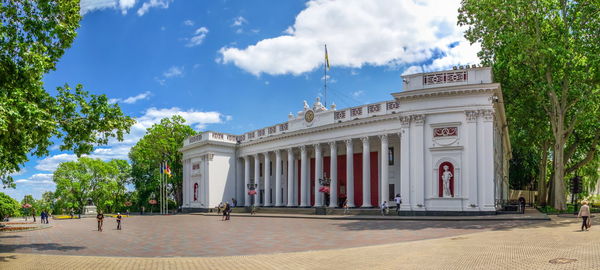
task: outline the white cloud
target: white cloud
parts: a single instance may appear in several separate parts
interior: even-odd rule
[[[234,18],[233,23],[231,26],[234,27],[240,27],[244,24],[247,24],[247,20],[243,17],[241,16],[237,16],[239,17]]]
[[[186,20],[182,23],[187,26],[192,26],[194,25],[194,21],[187,19],[189,20]]]
[[[120,9],[123,15],[127,14],[128,10],[134,7],[137,1],[135,0],[81,0],[80,5],[80,15],[84,15],[89,12],[97,10],[101,10],[110,8],[111,9]]]
[[[415,1],[409,0],[387,0],[373,1],[353,0],[335,1],[313,0],[306,3],[306,8],[297,15],[294,25],[286,29],[283,35],[262,40],[245,48],[225,47],[220,49],[220,63],[231,63],[257,76],[263,73],[274,75],[287,74],[297,75],[314,70],[323,64],[323,45],[327,44],[330,62],[334,66],[357,68],[367,65],[383,66],[388,65],[396,66],[415,65],[425,62],[436,56],[436,60],[425,68],[436,69],[447,68],[460,63],[478,63],[476,55],[479,46],[470,46],[463,36],[463,30],[456,26],[457,20],[457,11],[461,0],[450,0],[446,1],[430,0]]]
[[[364,91],[362,90],[357,90],[359,91],[355,91],[351,93],[352,97],[356,99],[357,98],[363,95],[364,95]]]
[[[109,100],[109,103],[114,103],[121,102],[127,104],[133,104],[137,102],[139,100],[147,99],[151,96],[151,92],[150,91],[146,91],[146,92],[133,96],[123,99],[118,98],[114,98]]]
[[[163,76],[166,78],[178,77],[182,77],[183,75],[184,67],[171,66],[168,70],[163,73]]]
[[[145,2],[137,11],[137,15],[142,16],[149,11],[150,8],[154,8],[157,7],[161,8],[166,9],[170,6],[168,5],[174,0],[152,0]]]
[[[202,43],[206,36],[209,31],[206,27],[201,27],[197,29],[196,30],[194,34],[189,40],[188,44],[185,45],[188,47],[192,47],[200,45]]]
[[[37,173],[39,174],[35,174],[30,177],[29,178],[16,180],[15,183],[20,184],[18,183],[25,184],[54,184],[53,180],[52,182],[53,175],[52,173],[48,174],[44,173]]]
[[[69,154],[63,153],[62,154],[58,154],[53,156],[48,157],[38,161],[37,166],[36,164],[35,169],[42,171],[47,171],[52,172],[56,170],[60,163],[65,162],[77,160],[77,156],[73,154]]]

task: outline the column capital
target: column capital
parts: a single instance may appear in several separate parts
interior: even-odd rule
[[[344,141],[346,145],[352,145],[353,140],[351,138],[349,139],[345,139]]]
[[[268,156],[271,151],[266,151],[262,153],[265,157]]]
[[[423,125],[425,120],[425,115],[423,114],[416,114],[411,116],[412,120],[414,121],[416,125]]]
[[[320,151],[321,149],[321,144],[317,143],[318,144],[313,144],[313,146],[315,150],[316,151]]]
[[[383,134],[378,136],[382,142],[383,141],[385,140],[386,141],[388,140],[388,136],[387,134]]]
[[[302,153],[306,153],[306,146],[305,145],[301,145],[300,147],[299,145],[300,150]]]
[[[365,144],[369,142],[369,137],[361,137],[360,140],[361,140],[363,144]]]
[[[489,122],[494,120],[494,112],[495,111],[486,109],[487,110],[480,110],[479,112],[480,116],[482,116],[484,121]]]
[[[467,122],[475,122],[477,119],[479,115],[479,112],[474,110],[466,110],[465,113],[466,118]]]
[[[255,159],[258,159],[259,157],[259,153],[257,153],[253,155]]]
[[[401,127],[409,127],[411,121],[411,117],[409,116],[400,116],[399,119],[401,123]]]
[[[335,141],[331,142],[328,142],[329,147],[332,148],[337,148],[337,142]]]
[[[281,154],[281,149],[277,149],[272,152],[274,152],[276,156],[280,156]]]

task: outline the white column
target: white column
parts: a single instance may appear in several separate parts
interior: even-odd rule
[[[404,117],[400,117],[401,127],[401,132],[399,133],[400,139],[400,181],[401,195],[403,202],[401,205],[401,210],[412,210],[414,203],[414,198],[410,195],[412,195],[413,186],[410,175],[410,116],[406,116]]]
[[[315,185],[314,190],[315,196],[314,194],[315,200],[314,205],[315,207],[319,207],[323,205],[322,200],[321,192],[319,192],[320,186],[321,186],[318,180],[323,178],[322,171],[322,163],[323,165],[322,159],[322,155],[321,148],[320,144],[316,144],[314,145],[315,153]]]
[[[190,184],[188,170],[188,160],[184,159],[182,163],[183,167],[183,184],[182,182],[183,190],[183,199],[182,197],[184,207],[188,205],[190,202],[189,195],[190,189]],[[194,188],[192,187],[191,187],[192,190]]]
[[[482,171],[482,177],[479,178],[480,184],[480,200],[483,202],[480,205],[480,210],[485,211],[495,211],[495,196],[494,187],[495,183],[494,178],[495,178],[494,157],[494,126],[494,114],[493,110],[482,110],[481,113],[482,118],[481,122],[482,130],[480,139],[481,141],[478,140],[478,145],[482,150],[483,155],[479,158],[481,162],[479,167]]]
[[[244,161],[244,191],[245,189],[244,196],[244,206],[250,206],[250,200],[251,202],[250,195],[247,193],[249,192],[248,185],[250,182],[250,158],[249,156],[245,156],[243,157]]]
[[[330,201],[329,206],[332,207],[337,207],[338,196],[337,189],[338,185],[337,172],[337,145],[335,141],[329,143],[330,149],[330,180],[331,178],[330,187]]]
[[[380,187],[381,185],[380,191],[380,195],[379,202],[380,206],[384,201],[388,201],[389,197],[389,180],[388,176],[389,172],[388,155],[389,150],[388,147],[388,136],[385,134],[379,136],[381,141],[380,160],[381,174]]]
[[[260,163],[259,154],[255,154],[254,157],[254,182],[256,185],[256,194],[252,196],[254,196],[254,205],[259,207],[260,203]]]
[[[275,159],[276,167],[275,174],[276,172],[275,181],[275,206],[279,207],[282,206],[282,202],[281,181],[282,168],[281,163],[281,151],[279,150],[275,150]]]
[[[265,158],[263,169],[264,167],[264,174],[263,172],[264,178],[264,206],[266,207],[271,206],[271,193],[270,191],[271,187],[270,178],[270,159],[269,152],[266,152],[263,154]]]
[[[479,178],[477,171],[479,161],[477,156],[478,144],[478,139],[477,120],[479,113],[476,111],[465,111],[466,121],[466,126],[465,139],[466,143],[465,147],[466,161],[466,166],[463,167],[463,175],[464,183],[468,183],[468,193],[466,193],[469,201],[467,209],[471,209],[476,210],[476,208],[472,208],[479,205],[478,196],[478,183],[477,179]]]
[[[352,139],[345,140],[346,146],[346,175],[347,179],[346,183],[347,185],[346,190],[348,203],[348,207],[355,207],[354,198],[354,178],[353,157],[354,155]]]
[[[300,191],[301,195],[300,202],[300,207],[308,207],[309,205],[307,199],[307,185],[306,185],[308,181],[307,168],[308,161],[306,148],[303,144],[301,147],[300,145],[301,155],[301,173],[300,171],[301,179]]]
[[[370,158],[369,137],[362,137],[361,139],[363,148],[362,157],[362,176],[363,198],[363,202],[361,207],[372,207],[370,200],[371,200],[370,192],[371,188],[370,177]]]
[[[413,168],[412,176],[414,183],[414,199],[417,206],[416,210],[425,210],[424,206],[425,204],[424,198],[425,196],[425,183],[424,166],[425,162],[424,155],[424,127],[425,115],[413,115],[412,117],[415,125],[413,130],[414,138],[411,143],[412,148],[411,165],[412,170]]]
[[[288,148],[287,150],[288,158],[288,165],[287,169],[288,173],[287,178],[287,195],[288,199],[287,203],[287,207],[292,207],[296,205],[294,202],[294,190],[295,188],[293,184],[294,182],[294,162],[295,162],[292,148]]]

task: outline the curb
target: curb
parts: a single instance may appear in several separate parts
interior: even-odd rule
[[[375,216],[338,216],[332,217],[322,216],[305,216],[283,215],[262,215],[258,214],[252,215],[247,215],[231,214],[231,216],[238,217],[254,217],[277,218],[313,219],[336,220],[375,220],[398,221],[520,221],[549,221],[552,219],[548,216],[520,218],[513,217],[493,218],[479,218],[481,219],[473,218],[468,219],[456,217],[458,218],[421,217],[394,217],[386,218]],[[217,217],[222,215],[199,213],[195,213],[195,215],[209,216],[213,216]]]

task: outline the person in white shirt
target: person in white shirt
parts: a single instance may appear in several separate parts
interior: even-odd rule
[[[394,198],[396,205],[396,210],[397,214],[399,214],[400,208],[400,204],[401,206],[402,200],[400,194],[396,194],[395,198]]]
[[[384,201],[381,206],[381,212],[382,216],[385,216],[386,213],[388,208],[387,201]]]
[[[590,226],[590,219],[589,221],[590,214],[590,210],[587,201],[582,201],[582,205],[579,212],[578,217],[580,217],[583,219],[582,222],[581,231],[588,230]]]

